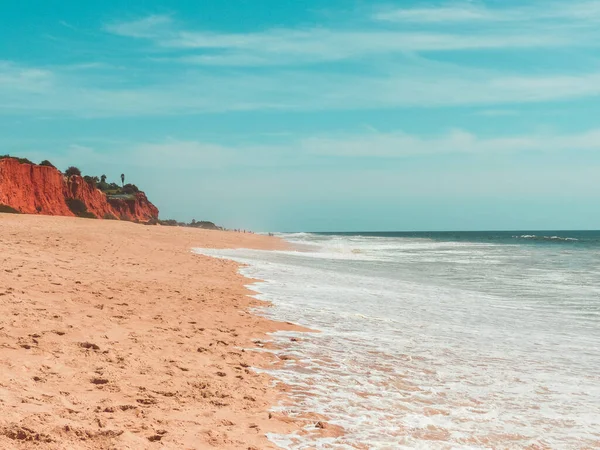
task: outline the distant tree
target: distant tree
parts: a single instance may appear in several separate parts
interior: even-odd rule
[[[77,176],[81,176],[81,171],[77,167],[71,166],[65,171],[65,175],[70,178],[71,177],[77,175]]]
[[[52,167],[55,168],[55,167],[51,162],[47,160],[43,160],[40,164],[42,166]]]
[[[160,220],[157,222],[161,225],[166,226],[178,226],[179,224],[176,220],[170,219],[166,220]]]
[[[101,177],[101,183],[106,183],[106,180],[107,176],[103,174]]]
[[[220,229],[220,227],[216,226],[213,222],[205,221],[194,221],[196,222],[192,222],[189,226],[198,228],[216,230]]]
[[[124,186],[125,176],[126,175],[122,174],[121,175],[122,186]]]

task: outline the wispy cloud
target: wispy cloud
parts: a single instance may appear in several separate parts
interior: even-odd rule
[[[486,109],[484,110],[478,111],[474,113],[475,115],[492,117],[514,116],[519,115],[519,111],[515,109]]]
[[[565,7],[553,2],[543,9],[540,4],[532,17],[562,17],[562,26],[548,29],[533,26],[521,16],[522,7],[487,8],[478,3],[448,4],[436,7],[390,10],[369,17],[355,26],[268,29],[238,34],[195,29],[182,23],[175,15],[152,15],[131,21],[114,21],[105,25],[103,31],[123,37],[123,52],[114,47],[114,58],[102,58],[102,63],[88,60],[63,66],[39,67],[0,61],[0,114],[27,114],[32,112],[58,112],[77,116],[97,117],[98,116],[170,115],[255,110],[282,110],[282,111],[357,110],[361,109],[485,106],[496,111],[507,108],[506,105],[568,100],[600,96],[600,65],[585,64],[585,71],[559,64],[553,72],[528,72],[518,65],[507,68],[480,68],[472,57],[466,65],[460,62],[440,62],[419,54],[431,51],[510,49],[514,53],[522,49],[535,49],[547,56],[550,49],[568,48],[570,57],[575,47],[600,46],[600,29],[588,26],[600,7],[600,1],[580,1]],[[431,17],[450,16],[454,22],[469,21],[484,24],[476,27],[415,27],[395,23],[382,25],[383,14],[412,14],[410,21]],[[578,27],[574,18],[587,13],[586,25]],[[519,26],[493,27],[492,22],[513,22]],[[151,45],[126,47],[138,39]],[[425,12],[435,15],[419,19]]]
[[[168,139],[161,142],[123,143],[119,145],[122,163],[154,168],[177,169],[196,167],[206,170],[222,169],[233,166],[260,167],[314,166],[323,158],[334,158],[336,166],[343,166],[346,161],[367,157],[370,161],[383,158],[392,159],[411,157],[431,157],[446,154],[460,154],[480,157],[527,152],[547,153],[581,151],[600,151],[600,129],[592,129],[581,133],[563,134],[551,132],[506,136],[481,136],[476,133],[460,129],[453,129],[444,134],[430,136],[413,134],[400,131],[384,133],[375,132],[365,133],[347,133],[335,135],[319,135],[291,140],[277,145],[262,145],[252,144],[226,145],[210,142],[188,140]],[[95,151],[88,146],[73,146],[69,150],[78,152],[79,161],[100,163],[103,157],[107,164],[112,158],[102,151]]]
[[[210,75],[202,71],[187,71],[144,84],[126,87],[116,87],[123,76],[122,70],[115,74],[115,80],[105,73],[98,80],[86,73],[35,68],[5,64],[0,67],[0,114],[28,114],[34,112],[55,112],[80,116],[117,116],[185,114],[208,112],[263,110],[313,111],[322,110],[344,110],[378,108],[498,105],[517,104],[587,98],[600,95],[600,73],[563,76],[507,76],[489,71],[463,70],[447,73],[425,70],[410,72],[395,70],[382,74],[340,74],[336,72],[323,72],[275,70],[260,74],[240,74],[234,71]]]
[[[168,30],[173,21],[170,15],[150,15],[142,18],[130,21],[113,22],[105,25],[105,30],[111,33],[118,35],[137,38],[151,38],[157,36],[161,31]]]
[[[7,94],[21,92],[37,93],[47,91],[54,84],[54,77],[52,72],[44,69],[32,67],[24,67],[8,61],[0,61],[0,90],[4,90]]]
[[[239,35],[187,32],[174,37],[157,40],[158,45],[168,48],[204,51],[204,53],[179,57],[178,61],[208,65],[252,66],[259,65],[300,65],[311,63],[346,60],[369,59],[379,56],[390,56],[413,52],[517,48],[537,48],[566,46],[571,43],[570,38],[559,34],[543,35],[522,33],[514,34],[490,33],[476,37],[460,34],[425,32],[362,31],[336,31],[319,29],[301,30],[275,30],[259,33]]]
[[[164,52],[168,50],[188,52],[170,59],[193,64],[224,66],[294,65],[389,56],[411,52],[449,51],[497,49],[538,49],[562,47],[599,47],[600,33],[595,25],[600,21],[600,0],[580,0],[567,4],[560,2],[541,3],[525,6],[488,7],[483,3],[450,3],[433,6],[379,10],[358,25],[347,27],[341,24],[334,28],[321,27],[307,28],[281,28],[242,33],[223,33],[193,28],[175,20],[173,16],[154,15],[132,21],[114,22],[105,26],[105,31],[125,37],[148,39]],[[469,28],[443,27],[447,25],[469,23]],[[411,24],[429,25],[416,30]],[[395,27],[381,27],[392,23]]]
[[[507,20],[507,14],[501,10],[496,12],[488,9],[480,5],[475,5],[471,3],[458,4],[433,7],[399,8],[392,8],[375,13],[372,17],[376,20],[394,22],[407,22],[432,23],[455,22],[488,21]]]
[[[399,132],[389,133],[376,133],[368,135],[355,135],[332,137],[317,137],[304,140],[298,146],[305,151],[315,154],[343,157],[380,157],[393,158],[411,156],[420,156],[455,153],[464,153],[480,155],[488,155],[498,153],[521,152],[525,151],[548,152],[587,150],[600,151],[600,129],[593,129],[582,133],[570,134],[555,134],[551,133],[497,137],[481,137],[474,133],[459,129],[455,129],[442,136],[434,137],[426,137]]]
[[[596,0],[575,0],[571,2],[562,2],[554,1],[515,6],[514,5],[489,7],[482,2],[447,2],[436,5],[419,6],[404,8],[390,8],[378,11],[372,16],[375,20],[391,22],[407,23],[438,24],[490,22],[528,22],[550,20],[573,20],[598,21],[600,17],[600,2]]]

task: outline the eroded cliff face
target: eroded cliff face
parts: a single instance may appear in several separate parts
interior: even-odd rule
[[[56,215],[73,216],[66,203],[64,195],[65,187],[65,182],[61,173],[57,170],[51,167],[26,164],[21,164],[16,160],[8,158],[0,160],[0,204],[10,206],[23,213],[34,214],[38,213]]]
[[[146,222],[147,221],[158,218],[159,212],[156,206],[151,203],[143,192],[134,194],[135,199],[121,200],[123,199],[109,199],[108,201],[113,210],[115,215],[122,220],[138,220]]]
[[[82,177],[76,176],[66,179],[56,168],[22,163],[12,158],[0,159],[0,205],[7,205],[23,213],[53,215],[74,216],[67,204],[67,199],[77,199],[82,201],[90,212],[100,219],[110,217],[125,220],[146,222],[158,218],[159,211],[147,198],[144,193],[136,193],[132,199],[108,199],[103,192],[84,181]]]

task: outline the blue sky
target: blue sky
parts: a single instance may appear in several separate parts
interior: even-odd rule
[[[53,161],[60,168],[75,164],[91,175],[105,173],[116,182],[120,172],[144,189],[160,209],[162,218],[212,220],[225,226],[264,230],[345,230],[598,229],[600,222],[600,1],[458,1],[448,2],[331,0],[127,1],[24,0],[0,4],[0,152]]]

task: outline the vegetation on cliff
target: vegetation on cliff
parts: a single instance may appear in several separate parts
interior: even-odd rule
[[[0,160],[11,159],[21,164],[29,164],[39,169],[17,169],[14,165],[5,172],[8,177],[3,181],[0,172],[0,209],[0,213],[33,213],[55,215],[72,215],[84,218],[102,218],[108,220],[127,220],[145,223],[149,225],[178,226],[214,230],[224,229],[209,221],[196,221],[195,219],[188,223],[171,220],[158,220],[158,208],[148,201],[144,193],[134,184],[125,184],[125,174],[120,175],[121,185],[107,181],[107,175],[96,176],[84,175],[78,167],[70,166],[63,172],[59,171],[50,161],[46,160],[37,165],[28,159],[5,155],[0,155]],[[54,174],[49,178],[46,172],[39,172],[41,166],[54,169]],[[18,201],[14,195],[15,192],[20,193]]]
[[[98,218],[96,215],[88,211],[87,205],[79,199],[73,198],[66,200],[67,205],[71,211],[78,217],[95,219]]]
[[[16,209],[9,206],[8,205],[0,204],[0,213],[21,214],[20,213],[20,211],[16,210]]]
[[[222,230],[223,228],[216,225],[212,222],[206,221],[197,221],[194,219],[189,223],[181,222],[171,219],[166,220],[157,220],[156,223],[165,226],[176,226],[197,228],[213,230]]]
[[[83,175],[81,170],[75,166],[69,166],[63,173],[66,177],[70,178],[74,176],[81,176],[89,184],[95,188],[99,189],[108,195],[132,195],[141,192],[137,186],[133,184],[124,184],[125,174],[120,175],[122,182],[121,186],[115,183],[106,183],[107,176],[103,174],[100,178],[96,176]],[[0,160],[5,159],[12,159],[17,161],[21,164],[26,164],[37,165],[27,158],[16,157],[9,154],[4,155],[0,155]],[[56,168],[57,167],[48,160],[43,160],[38,164],[41,166]]]
[[[67,177],[77,176],[81,176],[82,174],[80,169],[74,166],[69,166],[64,173]]]
[[[131,184],[119,186],[114,183],[107,184],[105,174],[100,178],[93,176],[83,176],[79,168],[71,166],[62,172],[46,159],[40,164],[35,164],[25,158],[3,155],[0,160],[0,212],[17,212],[29,214],[59,215],[122,220],[145,222],[158,219],[159,211],[135,185]]]
[[[16,160],[21,164],[36,164],[26,158],[23,158],[12,156],[8,154],[4,155],[0,155],[0,160],[4,159],[8,159],[8,158]]]

